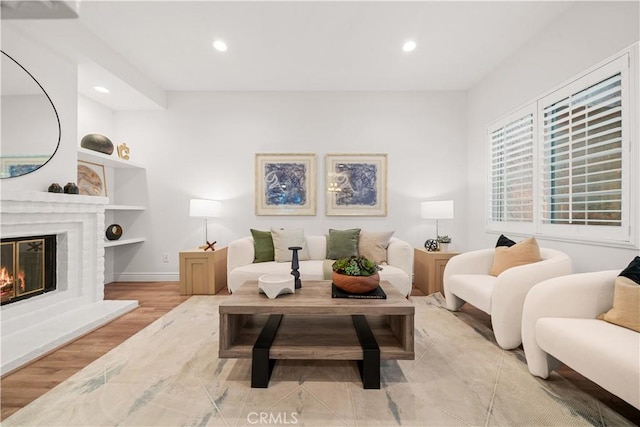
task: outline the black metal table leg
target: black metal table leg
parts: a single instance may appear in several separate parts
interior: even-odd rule
[[[267,388],[276,359],[269,359],[269,354],[270,348],[273,342],[283,315],[270,315],[255,343],[252,352],[252,363],[251,388]]]
[[[351,315],[363,353],[363,361],[357,361],[363,384],[363,389],[380,389],[380,349],[368,323],[364,315]]]

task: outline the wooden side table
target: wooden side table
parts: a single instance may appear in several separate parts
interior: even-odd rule
[[[205,251],[199,248],[179,252],[180,290],[180,295],[209,294],[209,295],[216,294],[227,286],[227,248],[226,247],[211,251]]]
[[[421,291],[427,295],[438,292],[441,292],[444,296],[443,287],[443,275],[446,264],[452,257],[459,254],[458,252],[442,252],[438,251],[432,252],[427,251],[421,248],[414,248],[414,285]]]

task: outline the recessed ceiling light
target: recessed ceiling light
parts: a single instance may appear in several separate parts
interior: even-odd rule
[[[221,40],[215,40],[213,43],[213,47],[218,51],[222,52],[226,52],[227,50],[227,46],[225,42]]]
[[[102,86],[94,86],[93,89],[98,92],[103,93],[108,93],[110,92],[109,89],[106,88]]]
[[[412,40],[407,40],[403,45],[402,49],[406,52],[410,52],[414,50],[415,50],[416,46],[417,46],[416,42]]]

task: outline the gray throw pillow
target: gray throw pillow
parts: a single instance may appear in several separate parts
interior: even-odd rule
[[[354,256],[358,256],[358,242],[361,229],[357,228],[356,229],[340,230],[329,229],[329,233],[327,237],[327,259],[335,260],[341,258]]]

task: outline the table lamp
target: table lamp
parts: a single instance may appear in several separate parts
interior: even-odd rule
[[[443,219],[453,219],[454,213],[453,200],[448,200],[444,201],[427,201],[421,203],[421,219],[434,219],[436,222],[436,239],[428,239],[425,243],[425,248],[430,251],[437,251],[439,247],[438,240],[439,235],[438,226],[438,220]]]
[[[221,216],[221,203],[220,201],[204,199],[190,199],[190,216],[204,218],[205,222],[204,224],[205,230],[205,245],[200,247],[204,249],[205,251],[210,249],[213,251],[215,250],[214,246],[217,241],[209,242],[207,222],[208,218],[219,217]]]

